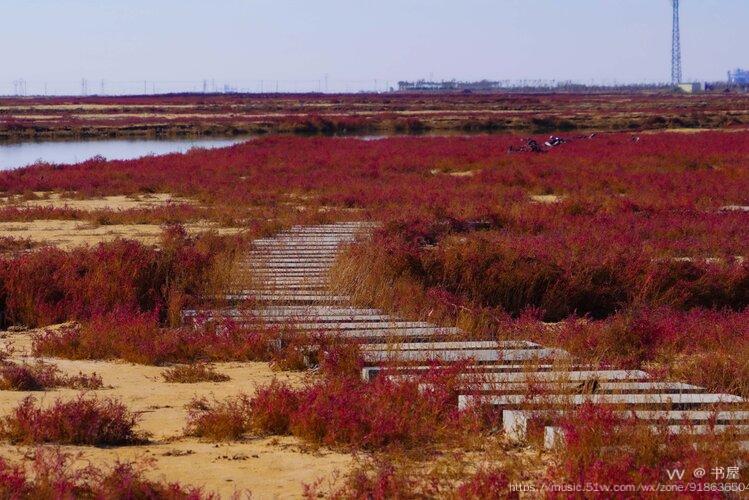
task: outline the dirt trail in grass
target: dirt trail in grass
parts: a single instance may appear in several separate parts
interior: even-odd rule
[[[65,451],[82,452],[81,459],[101,465],[120,460],[155,459],[153,471],[148,474],[151,478],[203,486],[206,491],[216,491],[225,499],[236,491],[251,490],[254,498],[285,498],[302,496],[302,483],[311,483],[320,478],[330,478],[336,471],[345,472],[351,463],[352,456],[325,450],[311,451],[294,438],[261,438],[222,444],[209,443],[182,436],[187,416],[185,405],[197,395],[222,399],[243,392],[252,394],[257,386],[269,383],[274,378],[294,384],[302,383],[303,374],[272,371],[268,363],[217,363],[216,370],[231,377],[228,382],[187,384],[165,383],[161,377],[162,367],[135,365],[119,361],[76,361],[44,358],[68,374],[97,372],[102,378],[106,388],[92,392],[101,397],[114,397],[120,399],[132,410],[143,414],[138,428],[152,434],[151,443],[146,445],[103,449],[90,447],[64,447]],[[50,404],[57,398],[73,398],[79,391],[67,389],[39,392],[0,391],[0,415],[5,415],[25,396],[34,395],[44,404]],[[4,345],[11,341],[17,350],[16,361],[37,359],[26,356],[30,352],[31,335],[26,332],[6,335],[0,342]],[[0,455],[17,461],[32,449],[3,443],[0,447]]]

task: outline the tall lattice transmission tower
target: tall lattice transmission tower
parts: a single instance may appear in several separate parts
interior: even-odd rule
[[[679,0],[672,0],[673,6],[672,48],[672,61],[671,76],[672,84],[677,85],[682,81],[681,49],[680,38],[680,25],[679,4]]]

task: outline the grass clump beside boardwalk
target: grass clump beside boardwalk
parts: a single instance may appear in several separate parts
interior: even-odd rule
[[[740,440],[745,437],[730,431],[722,434],[712,429],[697,437],[684,433],[670,433],[665,424],[655,423],[655,427],[638,424],[636,418],[617,415],[611,408],[586,403],[562,418],[559,424],[565,444],[555,450],[552,465],[547,472],[545,481],[549,484],[569,483],[628,484],[656,485],[665,478],[665,470],[682,469],[691,471],[710,463],[720,463],[722,467],[738,467],[734,481],[739,482],[749,480],[749,472],[739,466],[749,458],[749,451],[741,449]],[[694,479],[686,476],[669,478],[669,483],[685,487]]]
[[[138,416],[130,412],[124,404],[114,399],[103,399],[82,394],[68,402],[58,398],[51,406],[41,406],[34,397],[30,396],[21,401],[15,409],[0,420],[0,437],[15,444],[39,444],[48,443],[78,445],[107,446],[130,445],[144,442],[147,438],[136,430]]]
[[[182,227],[173,226],[165,229],[162,236],[162,248],[156,249],[131,241],[122,240],[89,248],[83,247],[67,252],[51,248],[45,248],[11,259],[0,259],[0,322],[4,326],[18,324],[33,327],[75,320],[86,320],[113,310],[126,310],[134,314],[145,312],[157,314],[159,321],[166,323],[177,322],[182,308],[202,295],[211,292],[225,274],[239,243],[236,239],[206,235],[195,238],[188,237]]]
[[[330,377],[296,388],[277,382],[258,389],[253,396],[244,395],[221,401],[196,400],[190,405],[186,434],[214,440],[237,439],[246,434],[269,435],[292,435],[312,444],[355,450],[418,450],[422,454],[441,444],[460,442],[460,439],[481,428],[481,422],[473,412],[459,412],[453,400],[454,395],[448,388],[451,384],[436,384],[433,390],[420,390],[417,382],[395,383],[382,378],[368,384],[350,376]]]

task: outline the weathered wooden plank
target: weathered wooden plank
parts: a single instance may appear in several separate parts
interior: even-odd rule
[[[351,300],[347,297],[336,296],[316,295],[309,294],[307,295],[291,295],[269,294],[227,294],[224,300],[252,300],[266,302],[301,303],[346,303]]]
[[[283,277],[281,278],[296,277],[309,277],[314,278],[327,277],[330,271],[329,269],[307,270],[291,270],[288,269],[284,270],[253,270],[246,273],[249,276],[255,276],[264,278]]]
[[[310,285],[328,287],[329,285],[327,281],[323,279],[316,281],[303,278],[296,279],[295,281],[274,281],[266,279],[256,279],[249,279],[249,288],[248,285],[248,281],[236,282],[238,281],[231,282],[227,290],[243,290],[252,291],[264,288],[279,287],[310,286]]]
[[[552,359],[569,357],[569,353],[560,349],[546,348],[538,349],[469,350],[437,350],[392,352],[384,351],[370,351],[363,353],[365,363],[400,362],[404,363],[434,361],[452,361],[471,360],[477,363],[487,363],[501,361],[531,361],[537,359]]]
[[[334,262],[337,254],[328,255],[320,253],[311,253],[290,252],[271,256],[259,255],[237,260],[236,265],[253,265],[259,262],[266,262],[275,260],[288,261],[297,261],[301,262],[305,261],[316,260],[322,261],[327,263]]]
[[[522,374],[535,372],[564,373],[570,371],[592,371],[597,368],[591,365],[577,364],[572,365],[535,363],[524,362],[512,364],[474,364],[466,366],[463,376],[472,375],[509,374]],[[431,370],[448,369],[451,365],[442,366],[429,364],[429,365],[372,366],[362,368],[362,379],[371,380],[378,376],[410,376],[422,374]]]
[[[334,249],[320,248],[304,249],[294,248],[282,249],[264,249],[252,250],[245,255],[244,259],[258,257],[260,257],[294,255],[307,255],[336,256],[338,252]]]
[[[633,418],[645,422],[657,421],[663,424],[669,424],[683,428],[690,425],[703,425],[707,422],[716,425],[726,425],[749,424],[749,411],[722,411],[688,410],[675,411],[669,410],[633,410],[624,411],[613,411],[615,415],[621,418],[629,419]],[[565,412],[552,410],[502,410],[502,426],[507,437],[516,441],[522,441],[526,440],[530,421],[539,419],[546,420],[561,417]]]
[[[239,269],[248,269],[253,271],[264,270],[297,269],[319,269],[321,270],[330,268],[330,266],[324,263],[319,263],[310,261],[308,262],[272,262],[252,264],[239,264]]]
[[[350,297],[346,296],[321,293],[285,293],[281,292],[265,293],[253,291],[249,291],[247,292],[238,292],[228,295],[233,295],[248,298],[254,298],[264,300],[278,300],[282,299],[297,300],[328,299],[333,299],[339,301],[349,301]]]
[[[635,406],[659,406],[663,408],[673,405],[684,407],[704,406],[720,403],[740,403],[745,400],[737,396],[726,394],[667,394],[596,394],[584,395],[580,394],[564,395],[543,395],[529,396],[517,394],[499,395],[459,395],[458,402],[459,408],[464,409],[476,404],[504,407],[510,407],[539,405],[556,406],[567,404],[579,405],[589,401],[595,404],[613,404]]]
[[[333,297],[343,300],[350,300],[350,297],[345,295],[338,295],[326,292],[305,293],[305,292],[300,293],[292,292],[284,292],[283,290],[265,293],[257,290],[236,290],[231,292],[231,294],[252,297],[284,297],[293,298],[314,296],[315,297],[324,297],[328,298]]]
[[[304,315],[298,317],[307,317],[311,315],[321,314],[345,316],[354,315],[383,314],[381,310],[377,309],[333,306],[277,306],[260,309],[258,313],[264,315],[285,315],[289,314]]]
[[[354,339],[360,341],[386,341],[400,339],[422,339],[445,338],[456,334],[456,331],[449,329],[436,329],[420,328],[415,329],[381,330],[375,329],[347,330],[331,332],[331,336],[347,339]]]
[[[381,310],[375,309],[346,307],[330,306],[275,306],[259,309],[241,309],[228,307],[224,308],[210,309],[190,309],[182,311],[184,316],[192,316],[210,314],[216,314],[234,316],[244,316],[253,315],[261,317],[285,317],[300,318],[315,317],[322,314],[328,316],[345,318],[359,315],[369,317],[369,315],[380,315],[390,318],[390,316],[383,315]]]
[[[591,390],[589,385],[584,382],[574,381],[529,381],[503,382],[489,382],[477,384],[467,384],[459,389],[471,394],[485,393],[500,394],[525,394],[530,388],[537,392],[546,392],[550,398],[556,395],[565,396],[571,390],[578,389],[584,393]],[[705,388],[694,385],[678,382],[642,381],[600,381],[596,382],[595,394],[614,394],[618,393],[627,394],[654,393],[669,394],[706,393]]]
[[[662,426],[654,425],[649,425],[650,429],[655,433],[665,432],[672,435],[681,435],[697,437],[707,435],[719,434],[730,432],[742,437],[746,439],[749,435],[749,425],[736,424],[730,425],[678,425],[671,425]],[[544,449],[551,450],[557,447],[565,445],[565,436],[563,428],[554,426],[544,426]],[[747,441],[740,442],[742,449],[747,449]]]
[[[256,284],[260,286],[287,285],[327,285],[329,280],[322,278],[287,277],[283,278],[268,278],[261,280],[257,280]]]
[[[579,382],[593,380],[646,380],[650,378],[646,372],[639,370],[595,370],[573,371],[559,370],[557,371],[532,371],[509,373],[465,373],[460,375],[459,379],[466,382],[485,382],[489,383],[525,381],[543,382],[548,381],[560,381]]]
[[[537,348],[542,347],[538,344],[527,341],[520,341],[510,340],[508,341],[463,341],[441,342],[406,343],[386,344],[367,344],[360,347],[364,350],[390,351],[435,350],[461,350],[517,348]]]
[[[420,322],[375,322],[371,321],[343,322],[325,322],[307,321],[309,322],[298,323],[294,324],[296,328],[306,330],[316,330],[320,329],[329,330],[363,330],[367,329],[388,330],[413,329],[419,328],[424,329],[436,329],[432,324]]]
[[[259,283],[251,289],[252,292],[259,292],[266,293],[270,291],[280,291],[284,292],[308,290],[324,291],[329,289],[328,284],[322,283]]]
[[[284,259],[278,258],[269,258],[267,259],[258,259],[241,262],[237,264],[242,267],[250,267],[265,266],[279,264],[309,264],[314,263],[314,264],[331,266],[335,260],[332,258],[328,259],[322,258],[288,258]]]
[[[253,243],[256,250],[261,251],[284,250],[318,250],[335,251],[339,250],[341,243],[329,242],[312,243],[299,241],[295,242],[267,241],[269,242],[257,242]]]
[[[385,322],[392,321],[392,317],[386,315],[336,316],[313,316],[285,315],[283,316],[258,316],[243,318],[239,318],[238,323],[243,324],[274,323],[279,323],[298,324],[304,322],[309,323],[317,321],[336,324],[343,322],[353,322],[357,321],[366,322]],[[330,328],[333,330],[336,328]]]

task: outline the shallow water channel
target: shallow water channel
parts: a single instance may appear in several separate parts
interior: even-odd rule
[[[131,159],[153,154],[157,155],[178,152],[185,152],[195,147],[206,148],[223,147],[248,140],[250,137],[238,137],[234,138],[189,138],[167,139],[128,139],[26,142],[14,143],[0,143],[0,170],[7,170],[26,166],[40,161],[55,164],[71,164],[81,162],[99,155],[111,160]]]

